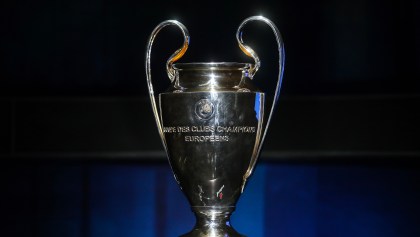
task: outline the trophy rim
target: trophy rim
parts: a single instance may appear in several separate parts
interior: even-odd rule
[[[252,67],[252,63],[248,63],[228,62],[194,62],[192,63],[174,63],[172,67],[177,70],[242,70],[247,70],[251,68]]]

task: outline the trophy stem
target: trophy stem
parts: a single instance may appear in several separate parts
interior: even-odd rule
[[[230,221],[230,217],[235,208],[234,206],[229,207],[199,206],[195,206],[191,208],[195,214],[196,218],[196,224],[193,230],[186,234],[180,237],[246,237],[240,234],[231,226]]]

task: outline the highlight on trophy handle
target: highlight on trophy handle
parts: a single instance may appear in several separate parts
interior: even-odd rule
[[[175,51],[169,58],[166,63],[166,67],[169,78],[172,83],[175,79],[175,70],[172,66],[174,62],[178,60],[184,55],[188,48],[190,38],[189,33],[187,29],[183,24],[178,21],[174,20],[166,20],[157,25],[150,35],[149,40],[147,45],[146,60],[146,71],[147,81],[152,108],[157,125],[160,136],[165,150],[167,150],[164,137],[161,120],[155,99],[152,81],[151,72],[151,54],[153,43],[157,35],[164,27],[172,25],[177,26],[182,32],[184,38],[184,42],[181,48]]]
[[[244,44],[242,37],[243,33],[242,29],[248,21],[252,20],[251,17],[243,21],[239,27],[238,28],[236,34],[237,41],[240,48],[246,55],[253,58],[255,63],[249,70],[249,78],[252,79],[253,79],[253,77],[258,70],[261,64],[260,60],[258,56],[254,50],[250,47],[249,46]]]
[[[281,85],[283,76],[284,69],[285,53],[283,41],[280,33],[278,29],[274,23],[266,17],[260,16],[251,16],[243,21],[238,28],[236,33],[236,37],[240,48],[246,55],[253,58],[255,62],[254,68],[250,69],[250,78],[252,79],[255,74],[258,70],[261,64],[260,60],[258,56],[254,50],[250,47],[244,44],[242,37],[243,32],[242,28],[248,23],[252,21],[261,21],[269,25],[273,32],[275,36],[278,47],[279,57],[279,73],[274,96],[272,104],[268,118],[265,124],[265,126],[259,146],[257,152],[256,156],[251,160],[251,163],[244,177],[245,181],[252,173],[258,158],[260,154],[263,142],[266,136],[267,131],[275,108],[280,94]]]

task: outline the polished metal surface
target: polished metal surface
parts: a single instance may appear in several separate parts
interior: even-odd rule
[[[184,54],[188,46],[189,38],[188,31],[181,23],[174,21],[166,21],[158,25],[152,33],[147,49],[146,62],[147,79],[152,106],[159,132],[169,160],[174,176],[190,203],[197,220],[194,229],[183,236],[199,237],[243,236],[234,230],[230,223],[230,217],[243,190],[247,180],[251,174],[258,158],[276,100],[279,93],[284,62],[284,55],[283,46],[279,32],[272,22],[262,16],[247,18],[238,28],[237,37],[240,48],[249,56],[253,57],[256,64],[223,62],[215,63],[194,63],[172,64]],[[266,117],[264,113],[265,93],[256,88],[252,83],[252,79],[260,64],[258,57],[254,51],[242,42],[242,29],[245,24],[254,20],[268,23],[275,33],[276,39],[279,44],[279,76],[275,96],[270,115]],[[179,27],[184,35],[184,45],[171,56],[167,63],[169,76],[172,84],[165,92],[159,94],[159,107],[156,103],[151,77],[150,63],[152,44],[158,32],[167,25],[174,25]]]

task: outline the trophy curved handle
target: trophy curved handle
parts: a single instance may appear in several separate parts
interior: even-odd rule
[[[280,92],[284,69],[285,54],[284,45],[281,35],[278,29],[274,23],[270,20],[262,16],[253,16],[245,19],[240,25],[236,33],[236,37],[240,48],[246,55],[254,59],[255,63],[254,67],[250,71],[250,78],[252,79],[255,74],[258,70],[261,64],[260,60],[258,56],[254,50],[250,47],[244,44],[242,37],[243,32],[242,30],[245,25],[250,22],[255,21],[261,21],[269,25],[273,32],[277,41],[279,57],[279,69],[278,78],[272,105],[270,111],[267,121],[263,125],[262,131],[263,130],[261,139],[257,145],[255,155],[251,161],[251,163],[244,177],[244,182],[251,175],[261,151],[262,145],[264,140],[267,133],[267,129],[271,121],[274,109],[276,107]]]
[[[171,25],[177,26],[182,32],[184,38],[184,42],[181,48],[175,51],[169,58],[166,63],[166,67],[169,78],[172,83],[175,79],[175,70],[172,66],[174,62],[178,60],[184,55],[188,48],[189,42],[190,37],[187,28],[183,24],[175,20],[166,20],[157,25],[150,35],[149,40],[147,45],[146,60],[146,73],[147,81],[151,103],[153,112],[157,125],[160,136],[164,146],[165,150],[167,149],[162,128],[162,123],[157,106],[154,93],[151,74],[151,54],[153,43],[158,33],[165,27]]]

